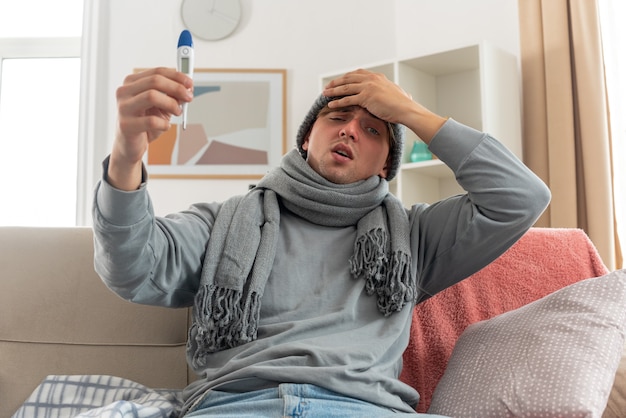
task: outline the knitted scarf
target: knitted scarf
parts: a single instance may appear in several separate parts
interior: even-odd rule
[[[216,218],[207,247],[198,291],[196,295],[187,351],[193,367],[202,367],[208,354],[256,340],[262,294],[273,264],[277,245],[280,216],[279,201],[289,210],[315,224],[342,227],[356,225],[357,235],[352,256],[349,261],[353,278],[364,279],[366,292],[377,297],[378,310],[386,316],[402,309],[405,304],[416,299],[415,280],[410,270],[409,227],[407,214],[401,203],[389,193],[387,181],[376,176],[356,183],[344,185],[329,182],[314,171],[295,149],[282,158],[281,166],[267,174],[256,187],[245,195],[232,198],[224,202]]]

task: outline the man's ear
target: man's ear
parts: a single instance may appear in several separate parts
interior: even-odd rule
[[[378,174],[381,178],[385,179],[387,178],[389,163],[390,163],[389,158],[388,158],[380,172]]]
[[[302,144],[302,148],[304,151],[308,151],[309,135],[310,134],[307,134],[304,139],[303,143]]]

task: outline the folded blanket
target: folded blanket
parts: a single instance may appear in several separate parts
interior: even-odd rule
[[[178,417],[182,406],[181,390],[150,389],[138,383],[118,377],[99,375],[52,375],[45,378],[13,416],[13,418],[65,418],[74,417],[79,418],[100,417],[141,418],[171,418]]]

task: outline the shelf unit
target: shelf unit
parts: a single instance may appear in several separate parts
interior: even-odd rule
[[[418,102],[442,116],[449,116],[460,122],[483,132],[487,132],[499,140],[519,157],[522,158],[521,135],[520,82],[518,66],[516,57],[485,42],[428,55],[363,66],[367,70],[381,73],[398,84]],[[456,182],[453,172],[438,159],[409,164],[408,158],[414,141],[420,139],[408,129],[405,136],[404,160],[397,176],[390,184],[392,190],[407,206],[420,202],[433,203],[445,197],[464,192]],[[347,71],[326,74],[321,77],[322,86]]]

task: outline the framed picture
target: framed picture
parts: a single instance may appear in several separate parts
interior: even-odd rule
[[[245,179],[260,178],[272,168],[278,166],[281,158],[286,152],[286,69],[194,69],[194,100],[188,104],[186,130],[182,125],[182,117],[173,117],[171,128],[150,144],[146,158],[150,178],[208,178]]]

